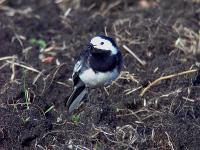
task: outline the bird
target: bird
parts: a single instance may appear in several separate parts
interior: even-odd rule
[[[70,113],[77,109],[86,98],[89,92],[89,89],[92,89],[100,87],[104,87],[109,85],[119,76],[122,69],[123,63],[123,59],[122,54],[116,43],[113,39],[113,38],[103,35],[97,35],[91,39],[87,47],[80,54],[78,58],[75,63],[72,75],[73,84],[73,88],[72,92],[67,101],[66,106],[69,113]]]

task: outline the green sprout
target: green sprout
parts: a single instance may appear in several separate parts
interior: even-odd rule
[[[45,114],[51,111],[54,107],[54,105],[50,106],[44,113]]]
[[[30,98],[31,100],[31,95],[29,89],[28,87],[27,89],[26,80],[26,72],[25,75],[23,77],[24,84],[23,85],[23,98],[25,101],[26,102],[22,104],[26,105],[27,111],[29,108],[30,103],[31,105],[31,101]]]
[[[27,109],[29,109],[30,99],[30,94],[28,90],[26,88],[24,92],[25,103],[27,107]]]
[[[79,123],[80,121],[80,115],[79,114],[77,115],[73,115],[72,114],[71,119],[73,123]]]
[[[47,47],[47,45],[46,41],[42,40],[43,39],[38,39],[38,40],[34,38],[31,38],[29,41],[30,44],[39,46],[41,50],[42,49],[43,49]]]

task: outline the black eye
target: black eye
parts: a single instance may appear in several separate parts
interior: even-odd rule
[[[103,42],[99,43],[102,45],[105,43]]]

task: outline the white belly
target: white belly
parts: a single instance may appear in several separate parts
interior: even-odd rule
[[[119,73],[117,69],[115,69],[111,72],[100,73],[100,72],[95,73],[92,69],[89,69],[85,71],[79,76],[82,81],[86,84],[86,86],[92,87],[104,85],[108,85],[109,84],[118,77]]]

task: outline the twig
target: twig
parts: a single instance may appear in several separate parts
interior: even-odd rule
[[[140,96],[143,96],[151,87],[157,85],[155,84],[159,84],[157,83],[163,80],[166,80],[171,78],[183,75],[193,73],[199,71],[196,69],[192,69],[194,70],[189,70],[178,73],[172,74],[171,75],[163,76],[155,80],[151,83],[145,88],[144,88],[140,94]]]
[[[131,54],[138,62],[144,66],[146,65],[146,61],[142,60],[129,48],[125,45],[123,45],[123,48]]]

